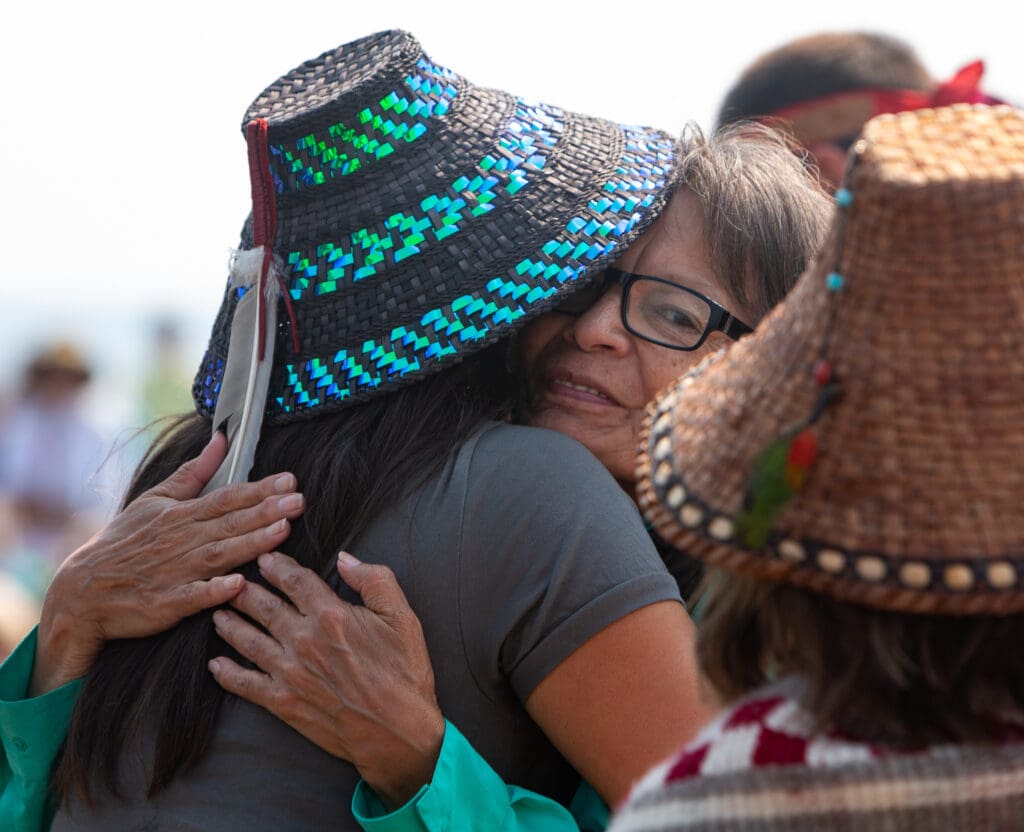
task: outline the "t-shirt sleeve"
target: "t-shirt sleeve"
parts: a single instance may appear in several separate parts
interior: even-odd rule
[[[638,609],[661,600],[681,601],[677,585],[666,569],[645,530],[634,503],[596,459],[578,442],[548,430],[505,426],[485,433],[476,444],[469,470],[460,539],[459,600],[463,637],[478,683],[485,692],[506,679],[523,702],[541,680],[578,647],[609,624]]]

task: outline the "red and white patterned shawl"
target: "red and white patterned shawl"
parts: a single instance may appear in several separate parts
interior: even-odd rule
[[[613,820],[608,832],[650,832],[669,830],[754,830],[758,832],[826,830],[1001,830],[1024,829],[1024,732],[1009,730],[1006,743],[989,745],[946,745],[899,752],[834,734],[814,734],[810,717],[787,693],[794,689],[791,683],[766,688],[739,702],[710,723],[691,744],[643,778]]]

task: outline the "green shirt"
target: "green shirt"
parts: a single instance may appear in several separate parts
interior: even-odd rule
[[[32,699],[26,698],[33,668],[36,646],[36,631],[35,627],[0,666],[0,741],[4,755],[0,762],[0,829],[10,832],[40,832],[49,828],[54,809],[48,787],[52,766],[65,736],[81,680],[75,680],[53,691]]]
[[[366,832],[441,832],[445,830],[482,829],[505,832],[599,832],[607,826],[609,811],[596,793],[586,783],[581,786],[568,810],[556,801],[515,786],[507,786],[453,725],[447,722],[440,754],[431,783],[422,787],[410,801],[390,814],[364,781],[360,781],[353,796],[352,813]]]

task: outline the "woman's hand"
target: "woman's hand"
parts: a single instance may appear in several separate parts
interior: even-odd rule
[[[339,555],[338,570],[343,580],[361,594],[365,607],[355,606],[341,600],[319,576],[280,553],[259,557],[260,572],[293,602],[294,607],[257,584],[248,583],[231,604],[267,629],[265,633],[232,611],[216,611],[213,620],[221,637],[258,666],[258,670],[244,669],[228,658],[218,657],[209,666],[220,686],[270,711],[330,754],[353,763],[370,786],[391,806],[401,806],[432,778],[444,733],[444,721],[435,698],[433,673],[420,625],[389,568],[361,563],[346,553]]]
[[[276,546],[289,536],[289,522],[304,511],[303,496],[295,492],[296,480],[292,474],[280,474],[257,482],[232,485],[198,497],[226,454],[227,441],[219,432],[198,457],[183,465],[165,481],[141,495],[61,564],[46,594],[41,615],[30,696],[37,696],[86,673],[106,640],[143,637],[167,630],[185,617],[231,600],[245,584],[241,576],[224,574]]]

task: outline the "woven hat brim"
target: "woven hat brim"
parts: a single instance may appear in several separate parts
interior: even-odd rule
[[[881,117],[866,130],[867,154],[850,181],[855,202],[847,217],[838,217],[825,252],[757,331],[682,379],[653,404],[645,424],[639,467],[639,497],[644,510],[666,540],[706,561],[759,577],[789,581],[853,602],[902,611],[974,614],[1024,611],[1024,335],[1024,117],[1007,108],[995,115],[968,108]],[[817,421],[818,455],[805,486],[777,516],[766,546],[753,552],[736,537],[736,519],[743,506],[754,459],[771,442],[806,421],[820,393],[813,370],[823,354],[831,361],[843,394]],[[946,130],[951,142],[984,140],[988,163],[964,164],[982,153],[935,150],[934,129]],[[825,275],[838,266],[846,281],[832,313]]]

